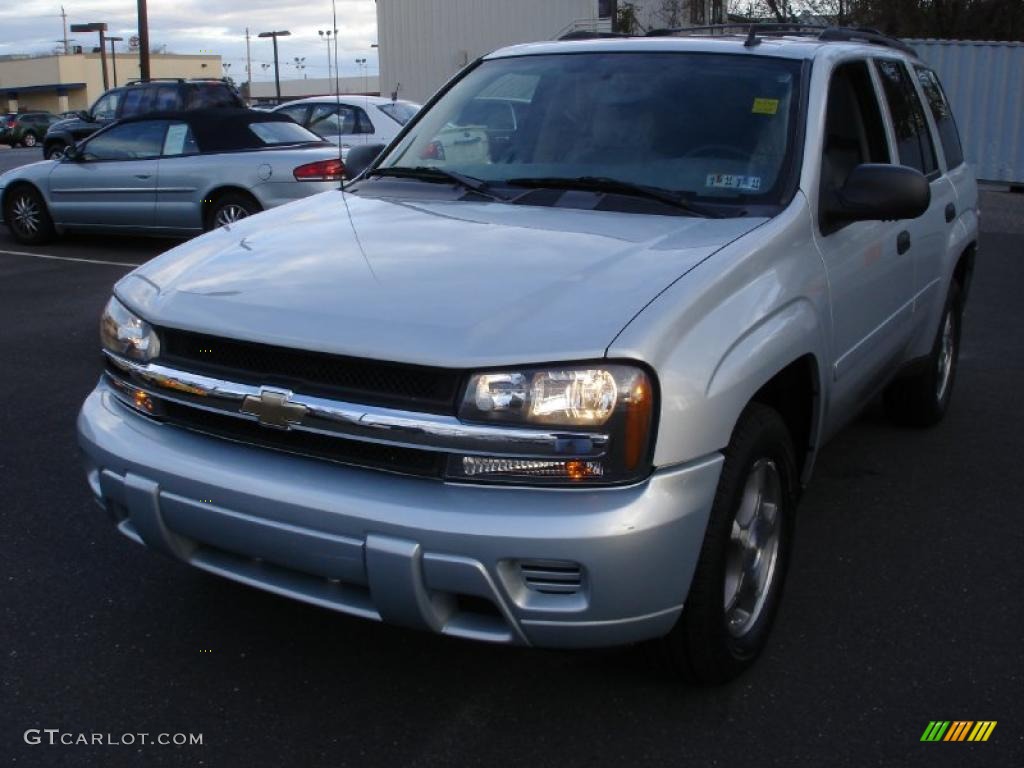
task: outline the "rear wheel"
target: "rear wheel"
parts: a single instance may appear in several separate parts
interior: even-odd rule
[[[701,684],[721,684],[734,678],[752,664],[765,646],[780,599],[791,547],[798,484],[795,454],[787,427],[776,410],[754,402],[745,409],[724,452],[725,458],[702,549],[682,615],[669,635],[653,643],[655,659],[674,674]]]
[[[261,207],[252,197],[239,192],[228,192],[216,197],[207,212],[206,219],[206,229],[210,230],[237,222],[242,219],[261,211]]]
[[[27,148],[31,148],[37,146],[37,138],[34,133],[30,132],[26,132],[22,138],[21,142],[23,146]]]
[[[902,425],[918,427],[929,427],[942,420],[950,404],[957,371],[960,346],[962,311],[959,286],[954,282],[950,288],[933,346],[922,370],[914,374],[897,379],[888,386],[884,394],[884,402],[887,414],[892,421]]]
[[[21,184],[8,191],[4,198],[4,219],[15,239],[24,244],[40,244],[52,238],[54,234],[53,224],[44,200],[38,190],[28,184]]]

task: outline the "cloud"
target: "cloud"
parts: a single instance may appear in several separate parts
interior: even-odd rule
[[[259,65],[273,63],[272,41],[255,38],[256,32],[287,28],[292,36],[278,39],[282,78],[300,76],[293,62],[296,57],[305,58],[303,74],[310,77],[327,77],[328,51],[317,31],[331,29],[332,10],[330,0],[314,0],[300,5],[276,0],[150,0],[148,9],[151,46],[165,46],[169,53],[195,53],[211,51],[222,56],[235,80],[244,80],[246,55],[245,28],[250,28],[254,80],[272,79],[272,71]],[[24,0],[0,10],[0,54],[44,53],[52,51],[64,34],[57,0]],[[337,0],[338,30],[338,59],[342,76],[363,73],[354,60],[366,57],[369,74],[377,72],[377,51],[369,46],[377,40],[375,0]],[[103,20],[109,25],[110,33],[127,39],[137,33],[136,6],[134,0],[65,0],[69,24]],[[89,47],[98,44],[95,33],[76,33],[77,44]]]

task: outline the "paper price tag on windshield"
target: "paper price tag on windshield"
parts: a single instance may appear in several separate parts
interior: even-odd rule
[[[759,98],[755,98],[753,104],[752,113],[757,114],[770,115],[774,115],[778,112],[779,99]]]
[[[705,187],[724,189],[732,189],[755,192],[760,190],[761,182],[761,177],[757,176],[752,176],[728,174],[707,174]]]

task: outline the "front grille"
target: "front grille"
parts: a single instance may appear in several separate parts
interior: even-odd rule
[[[443,455],[435,452],[353,440],[307,432],[269,429],[247,419],[213,412],[169,401],[161,401],[159,417],[165,422],[216,437],[241,442],[247,444],[340,463],[426,477],[440,477],[443,467]]]
[[[462,375],[447,369],[399,364],[229,339],[176,329],[158,329],[162,350],[159,362],[191,371],[251,385],[276,386],[348,402],[386,406],[436,413],[453,413]]]

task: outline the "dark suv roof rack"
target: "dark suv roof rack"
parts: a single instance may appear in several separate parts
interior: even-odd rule
[[[875,29],[859,27],[834,27],[796,22],[756,22],[750,23],[735,22],[729,23],[689,27],[668,28],[649,30],[644,37],[685,36],[746,35],[745,46],[752,47],[758,45],[762,37],[803,36],[825,41],[864,42],[883,46],[916,56],[916,52],[911,46],[899,39],[886,35]],[[610,37],[631,37],[620,33],[572,32],[559,39],[590,39]]]
[[[202,77],[194,78],[157,77],[152,77],[147,80],[137,79],[127,81],[124,85],[134,85],[145,84],[151,82],[175,82],[179,83],[196,82],[228,82],[227,78]]]

